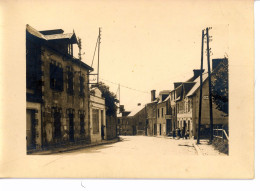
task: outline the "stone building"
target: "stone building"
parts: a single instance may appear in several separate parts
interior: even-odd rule
[[[53,146],[73,144],[81,142],[90,143],[90,133],[89,124],[90,120],[89,107],[89,101],[90,97],[88,84],[89,80],[89,74],[93,69],[82,61],[73,57],[73,45],[77,44],[77,39],[75,33],[65,33],[62,29],[38,31],[27,24],[26,29],[26,113],[27,121],[26,130],[27,150],[47,149]]]

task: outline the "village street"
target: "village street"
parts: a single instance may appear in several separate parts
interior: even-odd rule
[[[149,157],[154,154],[159,155],[169,156],[180,155],[197,155],[195,148],[192,146],[192,142],[189,140],[173,140],[172,137],[159,137],[137,136],[120,136],[121,141],[111,144],[97,146],[89,148],[81,149],[68,152],[60,153],[60,155],[64,156],[77,154],[88,157],[90,154],[92,158],[93,157],[101,157],[103,158],[116,155],[117,157],[124,156],[134,156],[144,158]]]
[[[124,172],[129,171],[133,178],[135,174],[141,174],[147,177],[157,177],[157,173],[162,174],[168,169],[180,164],[184,165],[187,164],[187,167],[183,168],[183,172],[188,173],[190,166],[188,162],[191,160],[202,160],[194,146],[194,140],[184,140],[182,139],[176,140],[171,137],[160,137],[138,136],[120,136],[120,141],[118,142],[101,145],[85,148],[73,150],[66,152],[41,155],[16,155],[16,159],[0,164],[0,167],[10,173],[15,172],[18,178],[23,173],[23,177],[27,177],[27,172],[30,172],[28,177],[34,176],[34,173],[41,172],[38,176],[43,177],[53,177],[54,175],[58,177],[84,177],[84,175],[90,178],[103,177],[109,178],[118,177],[128,177]],[[207,151],[208,155],[219,155],[217,151],[214,151],[211,145],[205,145],[202,150],[202,155],[206,155],[203,152]],[[165,177],[170,177],[170,174],[166,174]],[[64,172],[70,172],[69,176]],[[25,161],[29,165],[24,165]],[[171,173],[179,173],[177,172],[168,172]],[[212,148],[211,150],[207,148]]]

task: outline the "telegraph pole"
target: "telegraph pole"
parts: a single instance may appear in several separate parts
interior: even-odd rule
[[[212,103],[212,93],[211,82],[211,78],[210,61],[210,56],[209,39],[209,28],[206,28],[207,42],[207,57],[208,67],[208,71],[209,87],[209,98],[210,114],[210,143],[212,143],[213,139],[213,120]]]
[[[201,114],[202,106],[201,108],[202,102],[202,79],[203,63],[203,59],[204,47],[203,49],[204,45],[204,30],[202,30],[202,40],[201,55],[201,66],[200,81],[200,91],[199,106],[199,115],[198,124],[197,139],[197,144],[200,144],[200,135],[201,119]]]
[[[99,85],[99,62],[100,50],[101,36],[101,28],[99,28],[98,44],[98,59],[97,74],[97,85]]]

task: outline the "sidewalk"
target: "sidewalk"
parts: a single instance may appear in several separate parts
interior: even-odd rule
[[[209,141],[207,140],[200,140],[200,145],[199,143],[198,145],[196,140],[193,140],[193,144],[199,156],[200,155],[206,156],[204,155],[211,156],[227,156],[226,154],[222,153],[215,149],[213,145],[209,144]]]
[[[69,147],[69,145],[65,147],[62,147],[52,148],[48,150],[38,151],[30,153],[30,155],[46,155],[58,153],[70,151],[84,148],[97,146],[100,145],[115,143],[120,141],[120,139],[119,137],[111,140],[102,140],[101,142],[86,144],[82,145],[84,144],[76,145],[70,145]]]

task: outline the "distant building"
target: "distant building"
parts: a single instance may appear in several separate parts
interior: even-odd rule
[[[158,98],[157,109],[156,114],[157,112],[157,135],[160,136],[165,136],[172,132],[172,111],[170,103],[170,92],[169,90],[165,90],[160,92]]]
[[[121,113],[117,115],[117,120],[118,120],[117,124],[118,128],[118,134],[121,135],[136,135],[136,127],[134,125],[133,119],[132,117],[128,117],[128,115],[132,112],[128,111],[125,111],[121,112]]]
[[[65,33],[62,29],[38,31],[27,24],[26,29],[26,120],[26,130],[27,150],[48,149],[53,146],[70,144],[80,142],[90,143],[90,137],[89,120],[90,116],[89,111],[89,89],[88,85],[89,79],[89,73],[94,69],[81,61],[73,57],[73,45],[78,43],[75,33]]]
[[[151,102],[146,104],[147,120],[147,135],[150,136],[156,136],[157,134],[157,103],[158,101],[155,94],[157,93],[155,92],[157,91],[153,90],[151,92]]]

